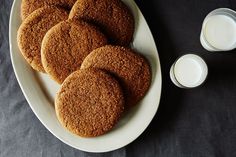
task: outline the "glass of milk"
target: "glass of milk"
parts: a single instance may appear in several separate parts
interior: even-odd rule
[[[177,86],[181,88],[193,88],[199,86],[205,81],[208,74],[208,69],[207,65],[204,60],[200,57],[196,55],[192,54],[186,54],[175,61],[170,70],[170,77],[173,83]]]
[[[236,48],[236,12],[230,9],[226,8],[221,8],[214,10],[207,15],[203,22],[200,38],[200,41],[202,45],[206,50],[211,51],[228,51]]]

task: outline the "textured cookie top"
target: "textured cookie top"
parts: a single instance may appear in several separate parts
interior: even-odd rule
[[[42,57],[42,62],[46,72],[50,75],[52,79],[53,79],[59,83],[62,83],[67,76],[78,69],[79,69],[82,62],[87,55],[93,50],[99,47],[103,46],[107,44],[107,39],[97,28],[82,21],[77,21],[67,20],[69,21],[64,21],[58,24],[48,31],[43,40],[42,45],[41,53]]]
[[[26,19],[27,16],[37,9],[43,7],[47,5],[51,5],[59,7],[62,7],[66,9],[70,9],[74,4],[77,1],[75,0],[22,0],[21,5],[21,16],[22,20]]]
[[[69,17],[70,18],[82,19],[90,22],[97,25],[98,26],[105,32],[112,42],[113,43],[121,45],[128,45],[131,41],[133,36],[134,28],[134,19],[132,14],[126,5],[120,0],[78,0],[74,5],[71,10]]]
[[[41,55],[40,51],[41,47],[41,43],[44,36],[49,29],[61,21],[66,19],[68,18],[68,14],[64,9],[60,9],[56,7],[48,6],[44,7],[43,7],[36,10],[29,16],[25,19],[19,28],[17,36],[18,45],[21,52],[26,60],[33,68],[34,69],[41,72],[45,72],[41,62]]]
[[[81,69],[90,68],[97,68],[108,71],[119,79],[125,93],[126,103],[129,108],[134,105],[144,96],[148,89],[150,85],[151,79],[151,73],[149,65],[146,59],[139,54],[135,53],[132,49],[117,46],[108,45],[97,49],[93,51],[86,57],[81,66]]]
[[[60,90],[57,94],[55,101],[55,107],[57,116],[62,125],[70,131],[75,134],[85,137],[92,137],[101,135],[107,132],[112,129],[117,122],[121,116],[124,109],[124,100],[122,92],[118,82],[111,76],[103,71],[90,69],[83,70],[79,70],[71,74],[63,83]]]

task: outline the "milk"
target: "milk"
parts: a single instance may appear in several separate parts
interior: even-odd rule
[[[233,10],[225,8],[221,8],[213,11],[206,17],[203,23],[201,35],[201,38],[200,38],[202,46],[206,49],[210,51],[227,51],[236,48],[236,28],[235,13]]]
[[[179,87],[184,88],[191,88],[196,87],[200,85],[204,82],[206,78],[208,73],[208,69],[206,64],[204,60],[200,57],[196,55],[192,54],[188,54],[179,58],[172,66],[170,72],[170,76],[173,83]]]

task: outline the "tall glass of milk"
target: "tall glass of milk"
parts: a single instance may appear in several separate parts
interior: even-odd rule
[[[211,51],[228,51],[236,48],[236,12],[230,9],[226,8],[221,8],[214,10],[207,15],[203,22],[200,38],[200,41],[202,45],[206,50]]]
[[[207,65],[203,59],[199,56],[194,54],[187,54],[177,59],[171,67],[170,72],[170,77],[173,83],[177,86],[181,88],[193,88],[199,86],[205,81],[208,74],[208,69]]]

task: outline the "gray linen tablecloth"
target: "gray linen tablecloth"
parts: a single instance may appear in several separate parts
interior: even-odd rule
[[[31,110],[20,89],[13,71],[10,59],[8,36],[8,29],[9,17],[12,0],[0,0],[0,157],[85,157],[101,156],[128,157],[152,157],[156,156],[161,157],[236,157],[236,51],[220,53],[213,53],[205,51],[201,46],[199,40],[199,35],[203,19],[208,12],[216,8],[225,7],[236,9],[236,0],[152,0],[146,1],[136,0],[136,1],[148,22],[155,38],[159,52],[162,66],[163,78],[163,86],[162,97],[159,110],[151,124],[147,129],[137,140],[125,147],[115,151],[107,153],[96,154],[83,152],[72,148],[61,142],[48,131],[39,121]],[[175,87],[171,82],[169,78],[169,69],[171,65],[177,57],[186,53],[194,53],[202,56],[206,61],[209,67],[209,76],[207,82],[201,87],[195,89],[185,90]]]

